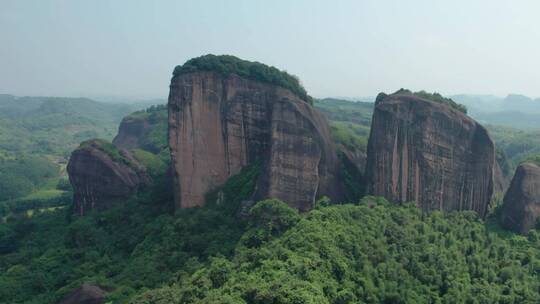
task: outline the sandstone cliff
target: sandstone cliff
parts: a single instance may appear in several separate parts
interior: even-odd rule
[[[326,195],[336,200],[341,200],[344,190],[339,181],[339,160],[330,136],[328,125],[324,117],[307,102],[289,90],[275,85],[240,77],[235,74],[226,75],[209,71],[198,71],[174,76],[171,82],[169,100],[169,142],[176,181],[176,204],[183,208],[204,205],[207,193],[223,184],[230,176],[239,172],[242,167],[257,161],[263,162],[263,168],[258,180],[254,199],[277,198],[300,210],[310,210],[317,196]]]
[[[390,95],[380,95],[376,101],[368,149],[368,154],[366,175],[369,193],[386,197],[390,201],[398,202],[415,201],[422,210],[473,210],[483,217],[486,213],[493,191],[494,145],[485,128],[461,112],[441,102],[436,102],[408,93],[398,93]]]
[[[124,200],[136,192],[141,188],[150,184],[150,179],[145,172],[143,167],[132,157],[130,153],[124,150],[118,149],[111,144],[101,140],[91,140],[82,143],[79,148],[72,152],[67,168],[71,185],[72,185],[74,193],[73,201],[74,205],[74,212],[83,215],[93,209],[101,210],[106,209],[118,202]]]
[[[532,163],[524,163],[519,165],[511,182],[509,189],[505,195],[501,214],[501,218],[503,226],[518,233],[525,234],[531,229],[535,227],[540,214],[540,167]]]

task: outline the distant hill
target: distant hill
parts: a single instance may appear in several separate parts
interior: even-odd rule
[[[36,201],[45,199],[56,201],[69,189],[69,184],[65,178],[65,164],[71,152],[80,142],[93,138],[100,138],[111,140],[116,135],[119,124],[123,117],[131,113],[145,108],[152,104],[159,103],[164,104],[165,100],[152,100],[147,102],[127,103],[104,103],[85,98],[41,97],[19,97],[2,93],[0,97],[0,202],[4,201],[0,206],[0,215],[3,206],[9,200],[10,204],[19,206],[32,204]]]
[[[149,103],[126,104],[104,103],[85,98],[37,97],[18,97],[11,95],[0,95],[0,153],[14,154],[25,153],[34,153],[65,157],[83,140],[98,137],[112,140],[117,131],[118,125],[123,117],[129,113],[148,107]]]
[[[503,98],[491,95],[472,95],[462,94],[450,96],[455,100],[467,106],[469,110],[469,115],[484,124],[499,125],[522,129],[540,129],[540,98],[535,99],[523,95],[515,94],[510,94]]]

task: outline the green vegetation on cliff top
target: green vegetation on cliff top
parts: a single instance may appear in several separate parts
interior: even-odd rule
[[[297,77],[279,69],[258,62],[254,62],[240,59],[234,56],[228,55],[214,55],[210,54],[191,59],[182,65],[176,66],[173,73],[173,76],[200,71],[214,71],[226,76],[233,74],[249,79],[268,83],[288,89],[307,102],[312,103],[312,98],[309,96]]]
[[[168,131],[168,114],[166,105],[154,105],[149,108],[132,113],[124,118],[122,122],[145,120],[149,126],[148,130],[139,138],[139,142],[140,148],[156,154],[163,152],[168,149],[168,141],[167,137]]]
[[[463,105],[455,102],[453,99],[445,97],[438,93],[437,92],[431,93],[424,91],[413,92],[407,89],[400,89],[393,94],[399,94],[412,95],[438,103],[442,103],[447,105],[454,109],[455,109],[467,115],[467,108]],[[387,95],[381,92],[377,98],[379,100]]]
[[[113,161],[123,163],[135,169],[138,169],[133,163],[124,153],[124,152],[108,141],[103,139],[95,138],[97,139],[93,139],[85,141],[80,144],[79,149],[83,149],[94,148],[99,150],[103,152]]]

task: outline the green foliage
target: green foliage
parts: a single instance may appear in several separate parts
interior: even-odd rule
[[[168,114],[166,105],[154,105],[146,109],[132,113],[124,118],[122,122],[145,121],[149,126],[148,130],[140,137],[140,144],[141,148],[153,153],[158,153],[168,148],[168,141],[167,137],[168,127]]]
[[[243,242],[238,245],[234,256],[228,259],[211,260],[208,264],[191,275],[181,277],[173,284],[163,288],[145,292],[130,302],[134,304],[151,303],[415,303],[536,303],[540,301],[540,242],[525,238],[502,234],[486,226],[471,212],[461,212],[424,214],[412,205],[396,206],[384,203],[378,204],[342,205],[316,209],[308,213],[280,235],[263,241],[258,247],[252,247]],[[257,227],[252,225],[245,235],[253,234]],[[285,218],[291,215],[286,211]]]
[[[106,140],[102,139],[93,139],[82,142],[78,149],[83,149],[94,148],[99,150],[105,153],[112,161],[123,163],[129,166],[135,167],[132,161],[128,158],[126,156],[123,152],[110,142]]]
[[[0,201],[15,199],[28,195],[39,187],[43,185],[46,181],[59,175],[59,167],[43,157],[24,155],[18,158],[10,160],[0,161]]]
[[[362,172],[358,168],[342,151],[338,151],[338,156],[341,160],[340,177],[347,190],[346,202],[354,202],[358,201],[365,191],[365,183]]]
[[[534,153],[536,154],[531,154],[527,156],[527,157],[522,160],[521,161],[520,163],[526,162],[530,162],[535,164],[539,166],[540,166],[540,153]]]
[[[290,207],[284,202],[274,199],[269,199],[257,203],[249,212],[249,223],[251,230],[243,236],[243,243],[249,247],[257,247],[275,237],[277,237],[296,224],[300,219],[300,217],[297,210]]]
[[[146,107],[148,103],[132,104],[123,104],[103,103],[83,98],[31,97],[17,97],[9,95],[0,95],[0,155],[5,153],[9,156],[24,154],[53,156],[59,158],[67,158],[71,152],[82,141],[97,137],[111,140],[116,133],[120,120],[126,115],[136,110]]]
[[[338,144],[342,145],[348,149],[352,151],[356,151],[367,152],[367,135],[364,135],[367,130],[358,125],[351,123],[335,122],[331,122],[331,131],[334,141]]]
[[[435,102],[445,104],[467,115],[467,108],[463,105],[456,102],[450,98],[445,97],[440,94],[436,92],[432,93],[429,93],[425,91],[412,92],[409,90],[402,88],[393,94],[405,94],[412,95]]]
[[[231,215],[237,213],[243,200],[247,200],[251,198],[255,190],[257,179],[262,169],[261,162],[256,162],[241,169],[241,172],[229,178],[224,185],[213,191],[207,194],[206,200],[209,205],[216,206],[225,213]]]
[[[66,293],[83,282],[94,282],[113,290],[107,298],[114,303],[368,303],[535,303],[540,301],[540,239],[538,231],[532,231],[528,238],[503,231],[492,222],[484,223],[472,212],[423,213],[412,204],[394,205],[379,197],[364,197],[358,206],[318,204],[317,208],[302,215],[279,200],[268,200],[257,203],[249,212],[247,225],[222,209],[223,205],[179,210],[174,216],[167,212],[170,198],[154,195],[132,199],[117,208],[83,217],[66,216],[65,210],[40,213],[31,218],[17,217],[0,226],[0,303],[56,303]]]
[[[123,303],[136,292],[148,288],[156,288],[176,277],[193,273],[211,257],[231,255],[242,233],[242,223],[232,216],[227,216],[220,210],[213,208],[197,208],[180,210],[173,216],[170,212],[171,193],[163,196],[163,188],[158,188],[146,197],[133,198],[117,208],[76,218],[67,209],[35,214],[32,218],[21,216],[10,218],[7,223],[0,224],[0,303],[57,303],[62,296],[83,282],[93,282],[114,290],[107,298],[115,303]],[[215,272],[214,278],[217,282],[226,278]]]
[[[316,99],[313,105],[326,116],[331,122],[347,122],[364,128],[363,134],[356,132],[358,135],[365,136],[369,136],[369,127],[370,129],[374,105],[372,102],[352,101],[343,100],[331,98],[327,98],[323,99]]]
[[[191,59],[182,65],[175,68],[173,74],[174,76],[201,71],[214,71],[226,76],[231,74],[235,74],[241,77],[258,81],[265,82],[288,89],[307,102],[312,103],[312,99],[307,93],[296,76],[291,75],[274,67],[257,62],[253,62],[240,59],[234,56],[226,55],[214,55],[210,54]]]
[[[167,172],[168,164],[157,155],[140,149],[135,149],[133,152],[134,157],[144,166],[149,174],[154,177],[163,175]]]
[[[532,131],[520,130],[508,127],[498,126],[487,126],[489,132],[496,144],[497,148],[501,150],[502,152],[497,151],[497,159],[503,170],[506,174],[505,169],[511,176],[516,166],[531,155],[540,153],[540,131]],[[504,157],[505,155],[507,160],[508,165],[504,165]],[[504,152],[504,156],[502,156],[498,154]],[[502,160],[503,164],[502,165],[500,160]],[[508,169],[504,168],[508,166]]]

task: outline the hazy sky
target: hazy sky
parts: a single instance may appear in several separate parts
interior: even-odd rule
[[[262,1],[149,1],[96,1],[0,0],[0,92],[21,95],[166,97],[172,69],[192,57],[210,53],[232,55],[269,64],[299,76],[310,94],[314,96],[359,96],[374,95],[381,91],[391,92],[403,87],[415,90],[424,89],[448,94],[461,93],[481,93],[503,95],[513,92],[540,97],[540,1],[467,0],[325,1],[304,0]]]

